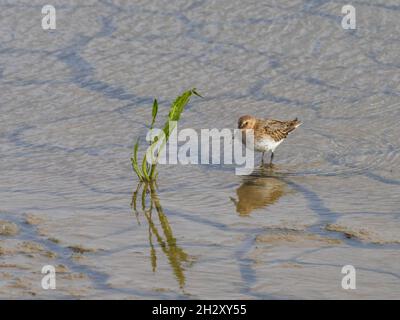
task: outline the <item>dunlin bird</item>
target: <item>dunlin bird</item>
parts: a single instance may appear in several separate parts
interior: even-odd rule
[[[270,166],[272,163],[275,149],[285,140],[289,133],[296,129],[302,123],[297,119],[286,121],[282,121],[270,119],[259,119],[249,115],[240,116],[238,123],[238,127],[241,131],[245,131],[247,129],[253,130],[254,134],[254,150],[262,152],[262,164],[264,164],[264,155],[266,151],[271,151]],[[246,142],[245,134],[243,134],[243,142]]]

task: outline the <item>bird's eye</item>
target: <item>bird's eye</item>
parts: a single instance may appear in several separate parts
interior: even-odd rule
[[[239,128],[244,128],[247,124],[249,122],[246,121],[244,121],[239,124]]]

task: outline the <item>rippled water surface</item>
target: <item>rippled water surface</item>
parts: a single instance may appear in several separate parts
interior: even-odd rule
[[[41,1],[0,1],[0,169],[0,298],[211,298],[242,299],[322,298],[327,299],[400,298],[400,86],[400,4],[395,0],[356,1],[357,30],[344,30],[341,26],[341,2],[328,0],[254,1],[210,0],[188,1],[51,1],[57,11],[57,30],[45,31],[41,29]],[[236,176],[233,165],[160,165],[158,187],[143,197],[129,160],[136,137],[145,135],[150,118],[152,98],[159,97],[161,118],[166,115],[170,101],[180,92],[195,86],[205,99],[193,98],[179,123],[181,128],[235,128],[239,116],[246,114],[283,119],[300,118],[304,124],[276,150],[274,169],[256,169],[250,177]],[[57,266],[57,290],[41,290],[41,267],[48,264]],[[357,269],[357,290],[343,290],[341,268],[349,263]],[[134,196],[136,209],[130,207]]]

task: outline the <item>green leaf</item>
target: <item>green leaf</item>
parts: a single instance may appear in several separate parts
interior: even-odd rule
[[[156,171],[156,164],[152,164],[151,166],[150,173],[149,175],[152,180],[154,177],[154,175]]]
[[[185,106],[189,103],[191,97],[193,93],[194,94],[193,90],[189,90],[185,92],[182,95],[178,96],[172,104],[168,115],[168,119],[164,126],[163,130],[165,134],[167,140],[168,140],[170,131],[169,125],[169,121],[179,121],[182,113],[184,110]]]
[[[158,111],[158,104],[157,99],[154,99],[152,110],[152,122],[150,127],[153,128]]]
[[[146,153],[145,155],[142,162],[142,172],[146,181],[150,181],[150,177],[148,173],[148,166]]]
[[[134,146],[134,154],[132,159],[131,157],[132,166],[135,172],[140,180],[143,181],[143,176],[140,170],[138,165],[137,156],[139,144],[139,139],[138,139]]]
[[[141,168],[139,168],[137,157],[138,147],[138,140],[136,143],[134,149],[134,155],[131,159],[133,168],[135,172],[141,181],[151,181],[157,179],[158,173],[156,169],[156,165],[160,154],[162,149],[164,148],[168,141],[170,136],[170,131],[173,131],[174,128],[170,128],[170,121],[176,122],[180,120],[181,115],[184,109],[189,102],[192,95],[202,97],[196,90],[195,88],[187,91],[177,97],[171,105],[168,115],[168,118],[163,128],[164,138],[159,149],[157,154],[155,163],[149,164],[147,162],[146,154],[142,162]],[[158,104],[157,99],[154,99],[152,110],[152,120],[150,128],[152,129],[155,122],[158,111]],[[152,146],[155,145],[157,142],[156,140],[149,144]]]
[[[190,90],[185,92],[174,101],[170,109],[169,116],[169,120],[172,121],[178,121],[180,118],[182,112],[189,101],[192,94],[192,90]]]

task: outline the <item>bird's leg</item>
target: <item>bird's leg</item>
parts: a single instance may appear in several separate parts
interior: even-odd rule
[[[274,152],[271,152],[270,165],[271,167],[272,165],[274,154]]]
[[[264,157],[265,151],[262,152],[261,166],[265,165],[264,164]]]

